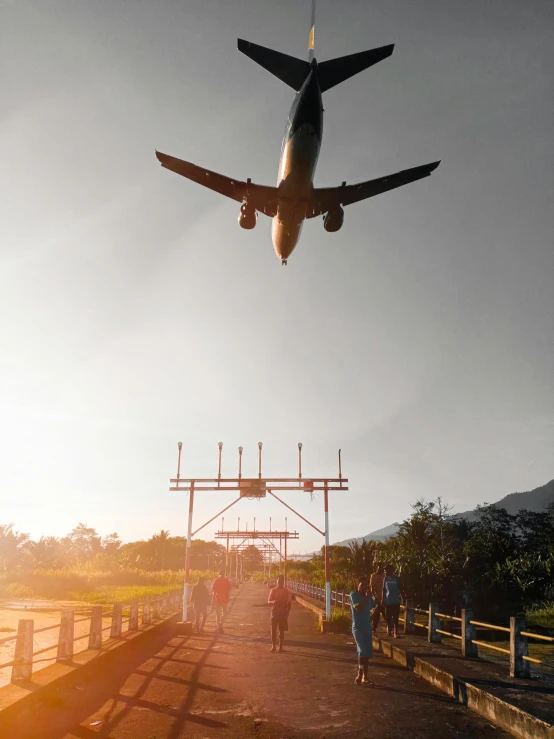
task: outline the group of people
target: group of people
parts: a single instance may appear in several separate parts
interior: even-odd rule
[[[197,584],[193,587],[190,600],[194,611],[194,629],[199,633],[203,633],[210,603],[216,614],[216,629],[218,633],[223,633],[223,625],[226,615],[231,592],[233,588],[233,584],[225,575],[225,571],[220,571],[219,575],[213,582],[211,586],[211,593],[204,577],[200,577]]]
[[[355,683],[371,683],[368,677],[369,660],[373,654],[373,645],[372,641],[373,631],[377,630],[382,614],[386,622],[387,634],[394,638],[398,638],[398,627],[401,599],[405,597],[403,587],[399,577],[395,573],[394,567],[390,564],[378,563],[376,572],[372,574],[370,578],[362,576],[358,579],[357,588],[350,595],[350,601],[352,616],[352,632],[356,643],[358,654],[358,672]]]
[[[356,643],[358,655],[358,673],[355,680],[357,684],[371,682],[368,677],[369,660],[373,657],[372,635],[379,627],[381,614],[385,620],[388,635],[394,638],[398,638],[398,625],[401,601],[405,596],[401,581],[391,564],[378,563],[376,571],[369,578],[365,575],[358,579],[357,588],[350,593],[350,602],[352,617],[352,632]],[[209,605],[211,601],[216,614],[217,631],[223,634],[223,626],[233,585],[226,577],[223,570],[215,580],[210,591],[202,576],[192,590],[191,600],[194,610],[194,628],[199,633],[203,633]],[[282,575],[278,578],[276,587],[271,588],[267,601],[271,606],[271,652],[283,652],[284,634],[288,629],[288,619],[292,603],[292,597]]]
[[[219,577],[214,580],[211,587],[211,593],[204,577],[200,577],[197,584],[193,587],[190,600],[194,611],[194,620],[193,629],[198,633],[203,633],[210,603],[216,614],[216,629],[217,633],[223,633],[223,626],[233,585],[225,575],[225,571],[220,571]],[[276,587],[271,588],[268,598],[268,602],[271,606],[271,613],[270,620],[271,626],[272,652],[283,652],[284,634],[288,629],[288,618],[292,603],[291,591],[284,585],[284,576],[280,575]]]

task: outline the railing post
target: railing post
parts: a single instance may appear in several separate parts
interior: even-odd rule
[[[413,600],[409,599],[406,599],[404,612],[405,610],[404,633],[406,635],[415,633],[415,614]]]
[[[88,647],[90,649],[100,649],[102,642],[102,605],[97,605],[92,607],[90,627]]]
[[[18,631],[15,646],[14,661],[18,662],[12,666],[11,681],[14,682],[18,680],[28,680],[32,678],[33,639],[34,625],[34,619],[20,619],[18,622]]]
[[[129,631],[138,629],[138,599],[133,599],[130,603]]]
[[[122,603],[114,603],[113,605],[110,638],[120,638],[122,633]]]
[[[73,657],[74,635],[74,611],[70,610],[66,610],[61,612],[61,619],[58,642],[57,653],[57,661],[69,660]]]
[[[160,595],[156,594],[154,598],[154,603],[153,614],[155,620],[159,619],[160,615]]]
[[[518,678],[530,678],[530,663],[522,658],[528,655],[528,639],[520,633],[526,629],[526,621],[524,617],[510,617],[510,676]]]
[[[437,633],[437,629],[440,628],[440,618],[436,615],[439,611],[440,605],[436,603],[430,603],[429,606],[428,638],[428,641],[432,643],[441,643],[441,634]]]
[[[461,610],[461,617],[462,621],[461,625],[462,647],[462,655],[465,657],[478,657],[478,646],[473,643],[476,638],[476,627],[470,623],[474,616],[472,609],[464,609]]]
[[[342,590],[341,595],[341,605],[342,609],[346,609],[346,594],[344,590]]]
[[[142,624],[147,625],[151,623],[150,614],[150,596],[146,596],[144,600],[143,606],[142,619]]]

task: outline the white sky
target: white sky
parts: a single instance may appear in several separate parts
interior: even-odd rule
[[[316,56],[321,60],[395,42],[394,56],[324,95],[325,127],[316,185],[357,182],[442,158],[433,177],[349,208],[341,232],[327,235],[320,221],[308,223],[286,269],[272,252],[269,220],[262,215],[253,233],[237,227],[238,205],[160,168],[154,148],[233,176],[273,185],[292,91],[237,51],[237,36],[305,58],[311,4],[306,0],[202,0],[143,2],[116,0],[91,2],[4,0],[0,5],[0,198],[0,337],[0,519],[34,535],[63,535],[81,520],[104,534],[116,530],[124,540],[147,537],[163,527],[175,535],[185,533],[187,501],[167,491],[176,468],[176,441],[184,441],[183,473],[209,477],[217,472],[217,441],[224,441],[224,474],[236,473],[238,444],[245,446],[245,473],[257,473],[257,440],[264,441],[264,473],[277,476],[297,474],[297,441],[304,442],[304,475],[334,475],[339,446],[351,491],[331,498],[331,541],[362,535],[406,516],[414,499],[441,495],[459,510],[543,484],[554,476],[554,246],[553,18],[548,0],[499,0],[462,6],[453,0],[344,2],[319,1],[316,23]],[[294,525],[292,514],[271,504],[243,502],[227,522],[253,520]],[[198,496],[196,522],[210,517],[233,498],[222,493]],[[322,502],[294,492],[285,498],[323,525]],[[299,523],[303,552],[323,543],[314,531]]]

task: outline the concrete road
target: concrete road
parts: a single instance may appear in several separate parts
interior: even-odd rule
[[[132,664],[123,664],[100,684],[96,682],[61,695],[45,715],[37,716],[32,730],[18,732],[19,739],[92,739],[106,736],[115,739],[239,738],[358,739],[369,736],[373,739],[435,739],[465,737],[473,739],[506,739],[509,735],[481,719],[387,657],[375,656],[370,671],[375,687],[355,685],[356,656],[351,637],[317,633],[315,616],[294,602],[289,622],[290,630],[283,654],[269,652],[267,587],[249,583],[233,596],[224,635],[214,635],[213,614],[209,618],[207,634],[173,638],[159,643],[157,654],[139,654]]]

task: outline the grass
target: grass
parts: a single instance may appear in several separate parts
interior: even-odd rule
[[[16,630],[14,627],[5,626],[1,626],[0,629],[0,633],[13,632]]]
[[[529,627],[536,626],[540,626],[554,628],[554,602],[539,605],[529,609],[526,612],[526,618]]]
[[[92,604],[108,604],[120,602],[127,605],[133,599],[143,600],[145,596],[153,596],[169,590],[175,590],[178,586],[173,586],[166,588],[156,585],[148,586],[106,586],[94,591],[80,591],[70,593],[70,600],[77,600]]]
[[[9,582],[0,579],[0,597],[9,598],[42,598],[56,600],[78,600],[93,603],[102,603],[119,602],[176,589],[181,588],[184,580],[184,571],[176,571],[168,570],[153,572],[135,569],[118,570],[110,572],[91,572],[74,569],[38,570],[21,574]],[[194,585],[200,575],[213,580],[217,574],[209,571],[191,571],[191,580]]]

